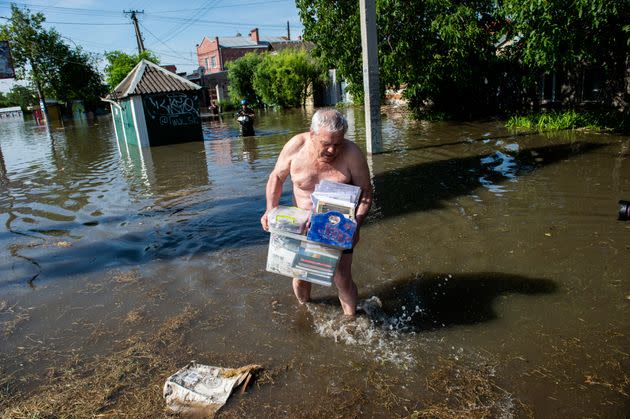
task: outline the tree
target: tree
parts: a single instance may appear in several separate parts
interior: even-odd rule
[[[0,26],[0,39],[5,39],[9,41],[16,70],[16,79],[30,79],[42,96],[51,95],[61,101],[67,101],[75,99],[82,99],[88,103],[94,103],[104,91],[100,74],[96,68],[96,57],[85,52],[79,47],[71,48],[62,40],[62,36],[54,29],[44,29],[42,23],[46,20],[42,13],[31,14],[28,8],[21,9],[12,3],[11,8],[11,16],[6,25]]]
[[[32,88],[28,86],[14,85],[10,91],[7,94],[3,95],[0,92],[0,106],[20,106],[22,110],[26,110],[30,106],[37,104],[37,95],[36,91]]]
[[[292,50],[286,49],[277,54],[265,54],[254,71],[253,86],[256,93],[265,104],[286,108],[303,106],[307,99],[309,86],[325,77],[324,68],[313,58],[303,50]]]
[[[499,34],[488,29],[488,22],[496,21],[497,9],[493,0],[476,0],[464,2],[453,0],[377,0],[377,17],[379,60],[381,87],[406,85],[406,94],[415,109],[430,108],[434,111],[461,114],[487,105],[496,58],[494,44]],[[356,99],[362,100],[362,75],[361,45],[358,2],[354,0],[341,0],[334,2],[319,0],[297,0],[296,4],[304,27],[304,38],[317,44],[315,52],[328,66],[336,68],[349,83],[350,91]]]
[[[142,59],[145,59],[159,65],[159,60],[151,51],[146,50],[139,54],[127,54],[118,50],[113,51],[105,52],[104,56],[108,63],[105,69],[106,81],[110,89],[114,89],[127,75]]]
[[[569,2],[561,0],[469,0],[377,0],[378,45],[381,87],[406,86],[405,94],[412,108],[468,117],[504,109],[509,95],[512,106],[535,101],[538,94],[537,84],[542,74],[556,71],[566,75],[568,83],[576,88],[583,83],[583,70],[588,68],[602,70],[609,98],[615,92],[628,92],[623,80],[630,60],[630,0],[577,0]],[[354,0],[297,0],[296,4],[304,27],[304,38],[316,44],[315,52],[329,67],[335,67],[348,82],[352,95],[360,100],[362,96],[362,68],[358,2]],[[625,99],[614,99],[617,103],[624,102],[630,108],[630,95],[625,93]],[[576,100],[579,96],[571,92],[568,96]]]
[[[231,98],[235,99],[239,98],[247,100],[251,104],[260,104],[261,102],[253,87],[253,79],[255,71],[258,66],[263,61],[263,56],[257,53],[251,52],[238,59],[227,64],[229,87],[229,94]]]
[[[504,0],[504,12],[511,22],[508,34],[516,40],[508,51],[514,62],[518,62],[528,69],[529,83],[535,83],[532,79],[543,73],[560,72],[578,79],[572,81],[579,86],[581,70],[589,68],[597,68],[607,82],[604,87],[609,97],[620,91],[627,90],[623,84],[624,76],[630,62],[630,0],[576,0],[568,3],[560,0],[534,0],[526,2],[515,0]]]

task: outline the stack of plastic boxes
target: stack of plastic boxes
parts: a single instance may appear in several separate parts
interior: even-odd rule
[[[271,234],[266,269],[271,272],[290,277],[296,278],[322,285],[331,286],[336,269],[342,250],[326,246],[307,240],[305,235],[306,227],[309,218],[310,212],[294,207],[279,206],[269,212],[268,217]]]

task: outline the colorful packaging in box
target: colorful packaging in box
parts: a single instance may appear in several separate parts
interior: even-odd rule
[[[270,227],[275,230],[301,234],[305,232],[307,223],[309,218],[310,212],[296,207],[279,206],[269,211],[268,220]]]
[[[342,251],[307,241],[305,236],[277,231],[271,231],[266,269],[270,272],[331,287],[338,262]]]
[[[311,215],[311,220],[309,229],[307,235],[307,239],[314,242],[345,249],[352,249],[353,239],[357,226],[356,222],[344,216],[339,212],[332,211],[319,214],[315,213]]]

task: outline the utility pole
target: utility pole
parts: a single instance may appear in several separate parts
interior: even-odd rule
[[[287,21],[287,40],[291,40],[290,30],[289,21]]]
[[[133,22],[134,26],[138,49],[139,54],[141,54],[145,50],[141,33],[140,32],[138,24],[137,14],[142,14],[145,12],[143,11],[131,10],[129,11],[123,11],[124,14],[130,14],[131,16],[130,17]]]
[[[364,99],[366,132],[366,146],[368,154],[374,154],[382,152],[380,113],[380,100],[379,77],[378,54],[376,30],[376,7],[375,0],[360,0],[360,17],[362,48]]]
[[[30,56],[28,59],[30,64],[37,93],[39,101],[40,109],[44,123],[48,128],[50,122],[46,103],[45,98],[41,84],[39,66],[35,63],[33,58],[35,45],[31,42]]]

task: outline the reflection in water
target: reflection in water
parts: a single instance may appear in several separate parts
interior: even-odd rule
[[[2,152],[2,148],[0,146],[0,183],[3,187],[8,182],[7,173],[6,167],[4,159],[4,156]]]
[[[254,168],[254,164],[258,158],[258,150],[257,141],[255,137],[245,137],[242,139],[243,143],[243,149],[242,154],[244,159],[249,163],[252,168]]]
[[[375,175],[373,181],[375,190],[372,217],[383,218],[402,215],[406,213],[443,208],[446,202],[458,196],[467,196],[473,194],[481,185],[498,195],[507,191],[499,185],[506,181],[514,181],[519,177],[532,172],[537,168],[560,162],[568,157],[587,152],[605,146],[595,143],[553,145],[521,150],[513,155],[497,152],[482,157],[474,156],[427,162],[389,170]]]
[[[188,142],[180,146],[168,145],[157,147],[146,148],[130,147],[128,154],[123,155],[127,168],[132,170],[126,177],[132,184],[141,178],[147,192],[161,199],[187,193],[198,188],[203,188],[209,185],[208,169],[204,145],[200,142]]]
[[[497,151],[492,155],[481,158],[481,164],[483,168],[482,174],[479,178],[479,183],[493,193],[497,195],[501,195],[505,192],[509,191],[505,185],[496,184],[485,174],[483,172],[489,170],[501,176],[511,182],[517,181],[517,171],[518,165],[513,156],[500,151]],[[504,147],[506,152],[510,152],[514,153],[518,152],[519,148],[518,144],[509,144]],[[497,142],[497,145],[501,145],[501,142]]]

